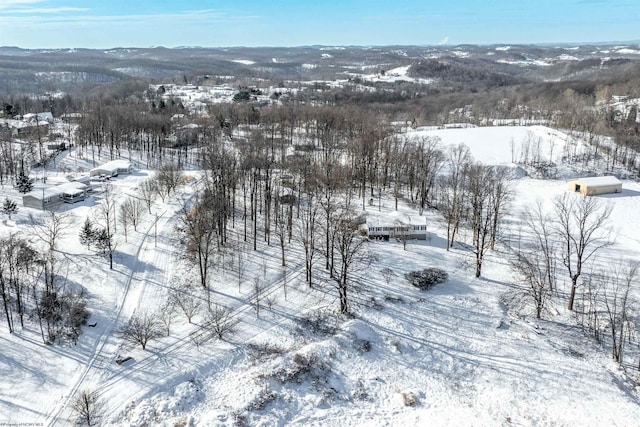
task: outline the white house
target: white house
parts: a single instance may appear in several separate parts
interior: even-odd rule
[[[62,191],[62,198],[64,203],[73,203],[84,200],[86,197],[89,189],[87,185],[81,182],[75,181],[70,182],[61,184],[54,187]]]
[[[47,188],[37,189],[23,195],[23,206],[44,210],[52,210],[64,203],[69,203],[71,204],[86,199],[88,187],[84,184],[79,182],[69,182]]]
[[[29,113],[25,114],[22,116],[23,120],[30,122],[36,122],[38,123],[45,122],[48,124],[53,124],[54,120],[53,116],[51,112],[44,112],[40,113]]]
[[[392,239],[427,240],[427,231],[426,218],[419,216],[410,216],[406,215],[401,217],[385,219],[383,220],[375,218],[375,219],[368,218],[367,223],[368,237],[371,239],[386,240]]]
[[[90,176],[96,176],[105,175],[111,177],[115,177],[121,174],[130,174],[132,171],[132,166],[130,162],[126,160],[113,160],[93,169],[90,170]]]
[[[61,120],[66,123],[80,123],[83,117],[83,113],[74,112],[76,113],[71,112],[73,113],[65,113],[60,116]]]

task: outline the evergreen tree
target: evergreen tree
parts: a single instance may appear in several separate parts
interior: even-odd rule
[[[108,254],[109,259],[110,269],[113,269],[113,255],[116,246],[113,238],[114,234],[110,234],[106,228],[100,228],[96,235],[96,243],[99,249],[104,254]]]
[[[2,208],[2,212],[7,215],[9,219],[11,219],[11,215],[17,212],[18,208],[16,202],[15,202],[8,198],[5,198]]]
[[[110,244],[111,237],[105,228],[100,228],[94,231],[95,235],[94,241],[96,242],[98,249],[104,253],[108,251]]]
[[[17,178],[16,183],[16,187],[20,193],[26,193],[30,192],[33,188],[33,180],[31,179],[26,175],[25,175],[23,171]]]
[[[80,232],[79,237],[81,244],[86,245],[89,250],[91,243],[95,242],[98,236],[97,230],[95,230],[93,223],[87,217],[84,224]]]

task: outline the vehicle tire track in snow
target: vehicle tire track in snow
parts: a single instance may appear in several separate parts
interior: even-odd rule
[[[149,373],[156,363],[163,362],[167,356],[193,344],[192,336],[194,332],[201,337],[212,332],[199,325],[196,329],[180,337],[149,355],[145,358],[136,362],[134,366],[126,371],[126,377],[119,373],[112,374],[105,382],[100,385],[100,393],[103,393],[120,383],[123,379],[130,378],[137,373]],[[186,370],[178,370],[172,373],[164,371],[162,376],[165,381],[161,384],[153,384],[144,386],[132,395],[123,397],[118,404],[114,405],[112,413],[115,414],[122,410],[127,403],[133,401],[139,396],[147,394],[159,386],[166,387],[166,374],[172,374],[170,382],[198,371],[211,362],[212,357],[221,353],[222,349],[217,349],[205,359],[201,359],[200,363],[196,363]],[[248,295],[246,300],[230,312],[230,319],[236,318],[247,311],[253,309],[254,293]],[[285,279],[281,278],[273,281],[260,292],[264,298],[278,291]],[[291,267],[294,272],[287,276],[287,283],[294,281],[304,274],[304,262]],[[256,333],[241,338],[241,342],[249,342],[277,325],[272,325],[268,328],[260,330]],[[163,364],[162,368],[167,368]]]
[[[192,343],[192,335],[196,333],[196,338],[200,338],[211,332],[204,325],[195,325],[197,328],[165,345],[143,359],[137,360],[135,366],[127,371],[128,375],[134,373],[141,372],[150,367],[159,360],[161,354],[163,358],[172,353],[183,348],[187,345]],[[254,293],[247,295],[246,301],[242,303],[231,311],[229,315],[229,319],[234,319],[249,310],[253,308]],[[276,279],[263,289],[261,293],[263,298],[273,294],[279,290],[284,279]],[[101,388],[109,388],[123,379],[121,373],[113,373],[101,386]],[[295,280],[304,273],[304,264],[302,263],[297,266],[296,272],[287,276],[287,282]]]
[[[61,415],[66,409],[99,359],[100,359],[100,365],[104,365],[105,359],[103,355],[103,351],[107,341],[112,335],[114,328],[119,320],[135,275],[139,270],[136,268],[132,268],[128,278],[127,278],[124,291],[117,307],[117,313],[110,325],[105,328],[99,338],[93,354],[78,379],[73,385],[70,392],[62,400],[47,417],[46,425],[50,427],[54,425],[58,422]],[[156,222],[163,218],[167,211],[164,211],[157,220],[152,222],[150,226],[142,238],[135,254],[136,267],[139,261],[139,256]]]

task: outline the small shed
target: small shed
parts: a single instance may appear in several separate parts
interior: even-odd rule
[[[569,189],[574,192],[578,192],[585,196],[590,196],[595,195],[606,194],[621,193],[622,189],[622,182],[613,176],[603,176],[601,177],[591,177],[574,179],[569,181]]]

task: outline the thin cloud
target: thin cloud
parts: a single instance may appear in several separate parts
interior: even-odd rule
[[[18,12],[13,10],[11,14],[0,15],[0,23],[13,24],[19,24],[45,27],[51,25],[67,24],[71,25],[78,24],[84,27],[88,24],[93,23],[99,24],[108,22],[113,25],[148,23],[169,23],[174,25],[191,23],[232,22],[246,22],[256,20],[259,16],[249,15],[230,15],[225,12],[210,9],[202,10],[196,10],[172,13],[128,15],[101,15],[89,14],[61,15],[29,13],[37,8],[33,8]],[[79,9],[74,11],[81,12]]]
[[[0,0],[0,9],[6,9],[18,7],[23,6],[33,5],[36,4],[43,3],[44,0]]]
[[[44,0],[0,0],[0,7],[6,7],[20,5],[31,4],[35,4],[44,2]]]
[[[12,13],[23,14],[51,14],[71,12],[86,12],[91,10],[88,8],[68,7],[46,8],[39,8],[26,8],[13,10]]]

